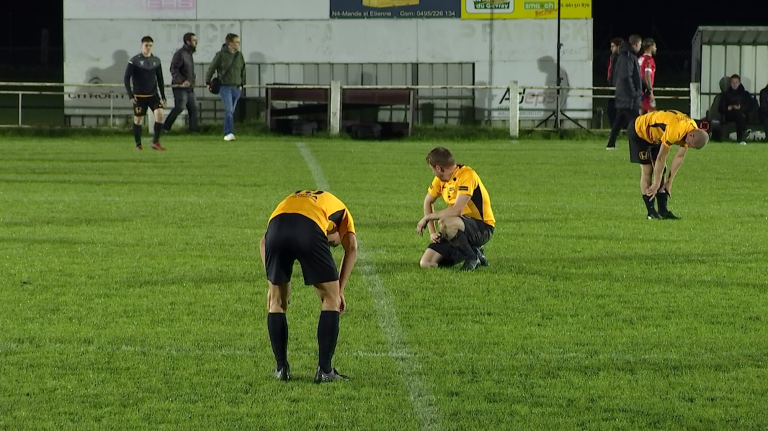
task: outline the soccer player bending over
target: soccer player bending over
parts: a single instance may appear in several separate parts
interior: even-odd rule
[[[305,285],[314,285],[322,304],[317,333],[319,352],[319,362],[314,381],[318,383],[340,380],[348,380],[347,376],[339,374],[331,364],[339,333],[339,316],[346,308],[344,289],[357,259],[357,244],[353,219],[344,203],[329,192],[318,190],[301,190],[290,195],[281,202],[271,215],[266,232],[261,241],[260,250],[269,285],[268,302],[269,313],[267,322],[270,339],[277,366],[274,376],[280,380],[289,380],[290,368],[287,359],[288,328],[286,315],[289,299],[293,266],[296,260],[301,264]],[[328,244],[342,245],[345,251],[339,275]]]
[[[429,229],[431,243],[420,260],[421,268],[448,267],[464,260],[462,270],[473,270],[480,266],[488,266],[482,247],[493,237],[495,222],[488,193],[476,172],[470,167],[456,164],[452,155],[448,149],[441,147],[432,150],[426,158],[435,176],[424,201],[424,216],[417,225],[417,232],[420,236],[425,226]],[[438,212],[434,212],[434,203],[440,195],[449,207]],[[439,221],[439,232],[435,225],[435,221]]]
[[[163,108],[167,106],[164,90],[164,82],[160,59],[152,54],[153,39],[146,35],[142,40],[142,52],[130,59],[124,77],[124,84],[134,109],[134,117],[133,132],[137,150],[142,150],[141,139],[142,128],[141,126],[143,118],[146,114],[148,109],[152,110],[155,116],[154,132],[152,148],[159,151],[166,151],[160,144],[159,138],[163,128]]]
[[[678,219],[669,211],[667,206],[673,182],[689,148],[702,149],[710,139],[708,133],[698,127],[696,122],[684,114],[677,111],[668,110],[666,111],[654,111],[640,116],[628,127],[627,132],[629,140],[630,161],[641,165],[641,193],[648,212],[647,219]],[[666,171],[666,159],[673,145],[679,146],[670,166],[668,178],[663,178]],[[654,201],[658,202],[658,212],[654,206]]]

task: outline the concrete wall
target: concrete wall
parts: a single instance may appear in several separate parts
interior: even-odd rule
[[[227,33],[232,32],[241,35],[243,53],[248,63],[248,83],[322,83],[329,78],[340,79],[346,84],[503,85],[517,79],[522,86],[556,85],[557,21],[552,19],[469,20],[459,19],[330,19],[330,0],[218,0],[65,0],[65,79],[67,83],[96,82],[121,83],[127,60],[139,52],[141,36],[150,35],[155,39],[155,53],[164,63],[165,81],[170,82],[169,64],[172,54],[180,47],[182,34],[191,30],[199,36],[199,47],[195,56],[201,81],[204,66],[220,48]],[[562,20],[562,63],[563,85],[590,87],[592,83],[592,19]],[[470,97],[470,101],[454,100],[435,101],[441,109],[474,103],[488,115],[505,116],[504,90],[488,91],[419,91],[419,97]],[[554,91],[528,90],[521,106],[523,118],[544,118],[555,108]],[[107,96],[66,97],[68,114],[101,111],[110,104]],[[563,109],[573,118],[591,118],[591,98],[577,96],[591,91],[575,91],[564,95]],[[122,90],[114,106],[128,106]],[[200,89],[198,96],[211,96]]]

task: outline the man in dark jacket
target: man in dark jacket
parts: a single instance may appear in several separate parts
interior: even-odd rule
[[[619,55],[612,67],[612,76],[615,81],[615,103],[617,114],[606,149],[615,151],[618,135],[622,129],[626,129],[637,117],[641,108],[642,84],[641,74],[638,61],[638,53],[642,44],[642,38],[638,35],[631,35],[628,42],[622,42],[619,51]]]
[[[725,90],[721,97],[719,111],[724,117],[723,123],[732,122],[736,124],[737,141],[742,145],[746,145],[744,138],[746,127],[746,117],[752,105],[752,99],[750,93],[745,89],[741,83],[739,74],[733,74],[730,80],[730,87]]]
[[[183,38],[184,44],[174,55],[171,62],[170,69],[172,77],[172,89],[175,101],[175,105],[165,122],[165,130],[170,131],[173,124],[180,113],[186,108],[188,112],[189,120],[189,130],[192,132],[198,132],[198,110],[194,88],[196,76],[195,75],[193,54],[196,50],[197,38],[194,33],[186,33]]]
[[[761,90],[759,95],[760,99],[760,105],[758,113],[759,118],[764,128],[766,135],[765,141],[766,139],[768,142],[768,86],[767,86]]]
[[[234,112],[241,94],[242,87],[246,85],[246,70],[244,57],[240,50],[240,39],[238,35],[230,33],[226,37],[226,42],[221,49],[216,55],[209,66],[206,75],[206,84],[211,88],[214,72],[218,77],[222,85],[219,94],[224,104],[224,141],[230,141],[235,140],[234,129]]]
[[[607,75],[608,79],[608,83],[611,87],[615,87],[615,81],[612,74],[613,65],[616,61],[619,55],[619,48],[624,41],[622,38],[615,38],[611,40],[611,55],[609,60],[608,73]],[[607,112],[609,120],[609,123],[612,127],[616,119],[616,114],[615,99],[610,97],[607,101]]]

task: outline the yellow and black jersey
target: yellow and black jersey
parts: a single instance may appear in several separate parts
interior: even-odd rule
[[[673,145],[679,145],[686,148],[689,146],[685,143],[685,136],[692,131],[699,128],[697,124],[693,119],[680,112],[672,110],[666,111],[656,111],[645,114],[638,117],[635,122],[635,131],[639,137],[649,143],[657,145],[661,144],[669,148]]]
[[[491,226],[495,226],[495,221],[488,193],[476,172],[468,166],[458,165],[450,180],[445,183],[436,176],[428,190],[430,195],[436,198],[442,196],[443,200],[450,206],[454,205],[458,195],[469,195],[471,199],[462,212],[462,216],[467,216],[481,221]]]
[[[299,190],[290,195],[279,204],[270,217],[270,221],[278,215],[287,213],[300,214],[312,220],[327,234],[333,231],[338,227],[338,232],[342,238],[348,233],[355,233],[354,221],[349,211],[343,202],[327,191],[317,190]]]

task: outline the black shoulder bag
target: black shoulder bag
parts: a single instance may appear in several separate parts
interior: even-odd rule
[[[232,59],[229,65],[222,74],[217,73],[217,77],[213,78],[209,87],[209,91],[213,94],[219,94],[222,83],[221,84],[220,76],[223,76],[227,74],[233,65],[236,59],[237,55],[238,54],[234,54]]]

